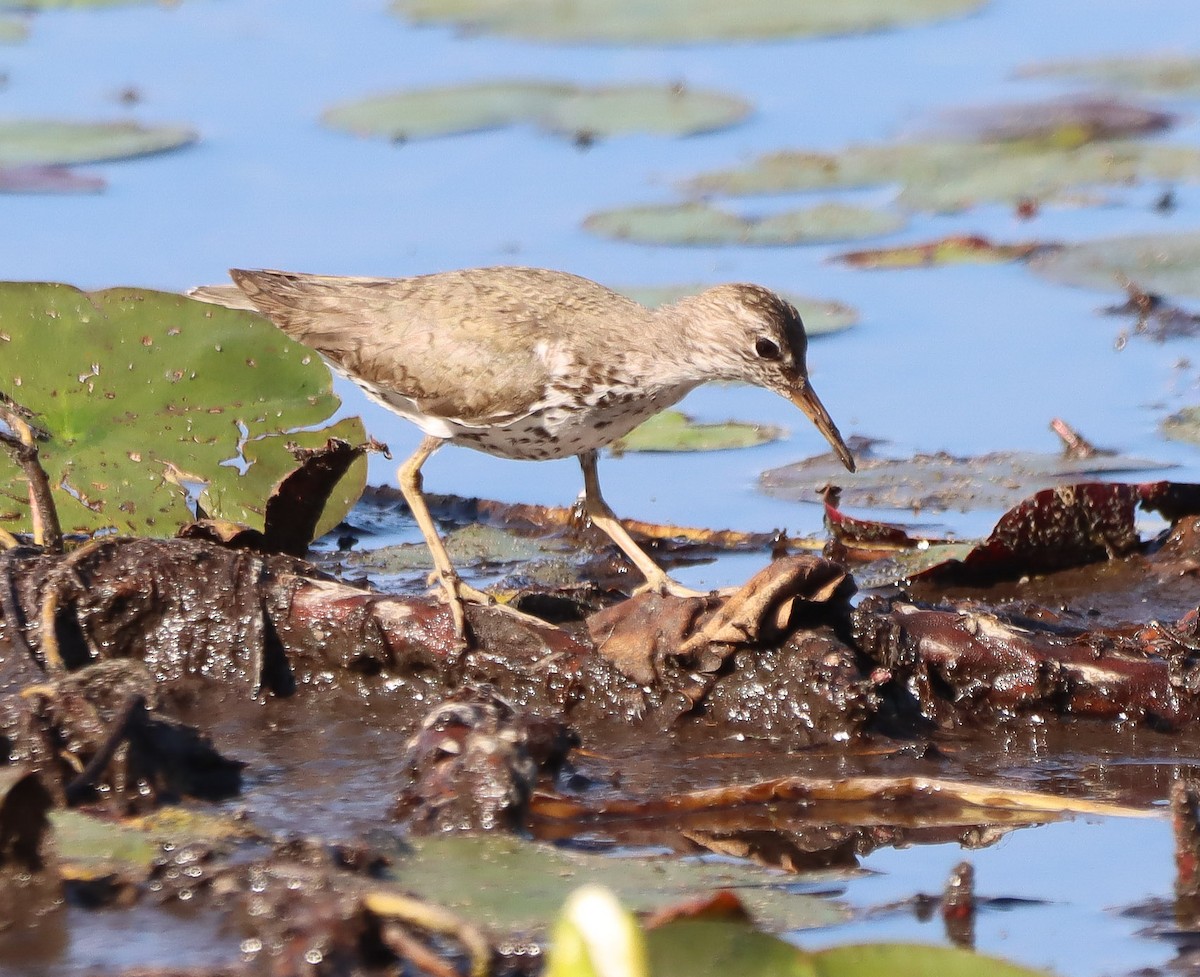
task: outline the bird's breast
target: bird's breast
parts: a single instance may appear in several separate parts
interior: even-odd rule
[[[551,398],[528,414],[503,425],[477,426],[454,424],[451,441],[503,457],[527,460],[544,460],[570,457],[602,448],[628,433],[650,417],[677,402],[692,388],[686,386],[661,390],[651,394],[617,388],[589,394],[581,399],[568,397]]]

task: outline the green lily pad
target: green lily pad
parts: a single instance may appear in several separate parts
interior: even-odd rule
[[[942,977],[1048,977],[1047,972],[1024,967],[1004,960],[956,947],[880,943],[835,947],[811,954],[815,977],[866,977],[885,973],[892,977],[922,977],[934,973]]]
[[[615,454],[630,452],[691,452],[724,450],[754,446],[779,440],[786,436],[786,431],[780,427],[733,421],[721,423],[700,423],[680,411],[669,410],[656,415],[611,445],[609,450]]]
[[[556,916],[571,892],[586,883],[604,886],[635,912],[652,910],[690,896],[719,889],[734,889],[760,925],[780,931],[829,925],[846,919],[846,908],[831,900],[786,890],[795,878],[748,865],[694,860],[616,857],[578,852],[504,836],[449,836],[412,839],[412,854],[394,863],[394,877],[406,890],[445,907],[496,933],[545,928]]]
[[[749,103],[729,95],[665,85],[635,85],[601,88],[591,88],[545,82],[509,82],[471,84],[385,94],[330,108],[321,118],[329,126],[359,135],[401,139],[416,139],[482,130],[529,122],[548,132],[574,136],[605,137],[636,133],[678,136],[715,130],[737,123],[752,111]]]
[[[1182,410],[1165,418],[1160,424],[1160,428],[1164,436],[1172,440],[1180,441],[1200,445],[1200,406],[1193,406]]]
[[[146,3],[152,0],[0,0],[0,10],[26,10],[30,11],[54,9],[87,8],[101,8],[130,5],[134,3]]]
[[[777,293],[795,307],[800,314],[809,338],[841,331],[858,323],[859,317],[857,310],[841,302],[813,298],[784,290]],[[652,308],[674,303],[685,297],[695,295],[710,285],[695,283],[683,285],[618,287],[617,290],[642,304]]]
[[[629,44],[674,44],[729,40],[757,40],[816,35],[833,35],[889,29],[963,15],[983,7],[985,0],[844,0],[838,3],[823,3],[812,0],[751,0],[738,4],[714,0],[680,3],[667,0],[576,0],[568,5],[551,0],[394,0],[393,10],[418,23],[456,23],[475,32],[479,31],[549,42]]]
[[[175,126],[148,127],[129,122],[91,123],[45,120],[0,120],[0,166],[61,165],[125,159],[173,150],[194,142],[198,136],[192,129]]]
[[[823,204],[761,218],[747,218],[699,202],[638,206],[600,212],[587,217],[584,227],[599,235],[646,244],[701,246],[737,245],[770,246],[853,240],[883,235],[899,230],[906,223],[901,215],[874,209],[835,203]]]
[[[66,285],[45,283],[0,283],[0,391],[36,413],[34,424],[47,434],[39,444],[42,465],[49,475],[64,530],[85,532],[108,528],[135,534],[169,535],[191,519],[184,482],[204,486],[198,501],[208,515],[262,528],[264,506],[275,484],[297,467],[287,443],[316,448],[333,435],[357,444],[366,437],[357,417],[314,431],[337,409],[329,372],[315,353],[293,342],[258,314],[228,310],[172,294],[136,289],[113,289],[89,294]],[[29,526],[27,488],[23,475],[7,454],[0,454],[0,521],[11,530]],[[341,519],[365,484],[365,460],[359,459],[339,485],[325,509],[318,531],[326,531]]]
[[[1038,274],[1056,283],[1108,291],[1123,291],[1126,282],[1133,282],[1142,290],[1164,295],[1200,297],[1200,233],[1159,234],[1116,237],[1068,245],[1039,255],[1029,262],[1029,267]]]
[[[1094,186],[1121,186],[1149,180],[1200,182],[1200,148],[1128,141],[1091,142],[1078,146],[1058,146],[1024,141],[981,143],[945,141],[877,146],[850,147],[839,154],[794,151],[772,152],[745,166],[703,174],[687,182],[688,191],[704,194],[747,195],[897,185],[899,204],[916,211],[953,212],[986,202],[1016,203],[1029,200],[1067,201]]]
[[[0,17],[0,43],[16,43],[25,39],[28,34],[28,26],[24,20],[8,17]]]
[[[1193,96],[1200,95],[1200,58],[1181,55],[1140,55],[1135,57],[1113,57],[1072,59],[1034,64],[1022,68],[1019,73],[1022,77],[1045,77],[1068,78],[1100,83],[1120,89],[1128,89],[1156,94]]]

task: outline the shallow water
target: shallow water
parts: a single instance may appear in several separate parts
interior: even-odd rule
[[[781,147],[829,148],[896,137],[949,106],[1035,99],[1080,89],[1067,81],[1013,79],[1018,66],[1041,59],[1171,49],[1200,36],[1200,10],[1193,0],[996,0],[978,16],[869,36],[668,49],[537,45],[407,25],[377,0],[187,0],[177,6],[38,13],[27,43],[0,48],[0,113],[11,116],[124,117],[195,125],[203,136],[196,148],[156,158],[85,168],[106,175],[111,187],[99,197],[1,197],[0,269],[6,279],[55,279],[90,288],[129,283],[175,290],[222,279],[227,266],[271,266],[329,273],[404,275],[472,265],[519,263],[560,267],[616,285],[747,279],[853,304],[863,317],[853,330],[814,342],[809,354],[814,384],[844,433],[884,439],[896,453],[1058,449],[1047,423],[1059,415],[1100,445],[1179,465],[1171,477],[1200,482],[1200,454],[1158,436],[1157,421],[1200,397],[1191,345],[1134,340],[1118,353],[1113,340],[1129,323],[1096,314],[1113,296],[1047,284],[1015,264],[871,273],[827,262],[840,248],[655,248],[605,240],[580,230],[581,218],[600,207],[674,199],[671,181]],[[1108,911],[1149,896],[1170,895],[1170,825],[1159,821],[1081,820],[1017,832],[992,849],[968,853],[948,845],[876,852],[865,863],[876,874],[850,881],[846,898],[861,906],[940,889],[951,866],[965,856],[975,863],[980,894],[1047,898],[1052,904],[982,915],[979,948],[1072,975],[1127,972],[1171,959],[1171,945],[1137,936],[1140,925]],[[522,128],[394,146],[326,131],[315,121],[323,107],[379,90],[494,77],[532,75],[599,83],[658,79],[735,92],[755,102],[756,115],[726,132],[680,140],[634,137],[602,141],[586,151]],[[787,425],[790,439],[750,451],[672,458],[630,455],[601,462],[603,485],[615,510],[644,519],[746,529],[820,530],[820,509],[773,500],[754,490],[757,473],[824,449],[823,441],[787,403],[759,390],[716,388],[693,393],[684,406],[706,420],[731,416]],[[1200,187],[1181,185],[1169,216],[1154,211],[1155,185],[1114,191],[1115,206],[1091,209],[1046,208],[1032,221],[1018,221],[1007,208],[985,207],[954,216],[915,216],[906,230],[869,246],[975,232],[1003,240],[1067,240],[1200,226]],[[574,462],[524,465],[448,448],[424,468],[430,490],[563,505],[581,486]],[[133,954],[111,961],[80,950],[91,939],[111,939],[116,914],[72,913],[70,945],[49,969],[64,974],[89,963],[145,963],[162,957]],[[890,938],[941,941],[939,928],[903,914],[860,921],[819,935],[819,941]],[[346,761],[346,790],[313,815],[319,824],[367,823],[387,800],[353,789],[371,774]],[[400,458],[416,444],[416,433],[340,385],[346,403]],[[268,748],[245,803],[292,823],[301,799],[275,790]],[[678,574],[695,587],[744,581],[758,564],[738,557]],[[1183,122],[1164,138],[1193,145],[1200,136],[1195,102],[1179,101]],[[995,513],[943,517],[962,535],[985,531]],[[1164,765],[1198,762],[1160,737],[1150,749]],[[278,766],[314,761],[336,774],[339,755],[293,758],[280,740]],[[132,85],[143,100],[131,109],[118,103],[117,94]],[[395,479],[391,463],[374,459],[373,480]],[[754,199],[738,206],[757,213],[774,202]],[[1069,771],[1075,758],[1047,755]],[[1118,750],[1095,763],[1120,764]]]

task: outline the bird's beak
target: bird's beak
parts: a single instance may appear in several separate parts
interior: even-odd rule
[[[794,404],[801,409],[830,443],[839,459],[850,472],[854,472],[856,467],[854,459],[832,419],[805,377],[800,386],[789,396]]]

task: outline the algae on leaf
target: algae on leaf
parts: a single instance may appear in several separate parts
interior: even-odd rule
[[[60,283],[0,283],[0,392],[34,412],[33,425],[46,433],[39,446],[42,463],[49,475],[64,530],[88,532],[107,528],[134,534],[169,535],[193,517],[187,503],[188,489],[200,490],[199,502],[206,514],[263,529],[264,506],[274,485],[297,466],[288,444],[314,448],[333,435],[358,443],[365,437],[357,417],[320,430],[338,406],[328,371],[315,353],[295,343],[258,314],[228,310],[168,293],[126,288],[87,293]],[[5,455],[0,456],[0,523],[11,530],[29,527],[27,485],[15,464]],[[327,506],[317,531],[327,530],[344,515],[365,484],[365,460],[356,461]]]
[[[817,0],[746,0],[740,4],[721,0],[576,0],[568,5],[554,0],[393,0],[393,10],[419,23],[454,23],[472,31],[494,33],[542,42],[659,45],[742,40],[768,40],[792,37],[849,34],[921,24],[970,13],[983,7],[987,0],[844,0],[834,3]]]
[[[678,137],[723,128],[742,120],[751,110],[749,103],[730,95],[677,86],[648,84],[589,88],[559,82],[512,81],[469,84],[383,94],[333,107],[322,115],[325,125],[360,135],[405,140],[479,131],[526,122],[551,133],[578,137],[601,138],[638,132]]]

